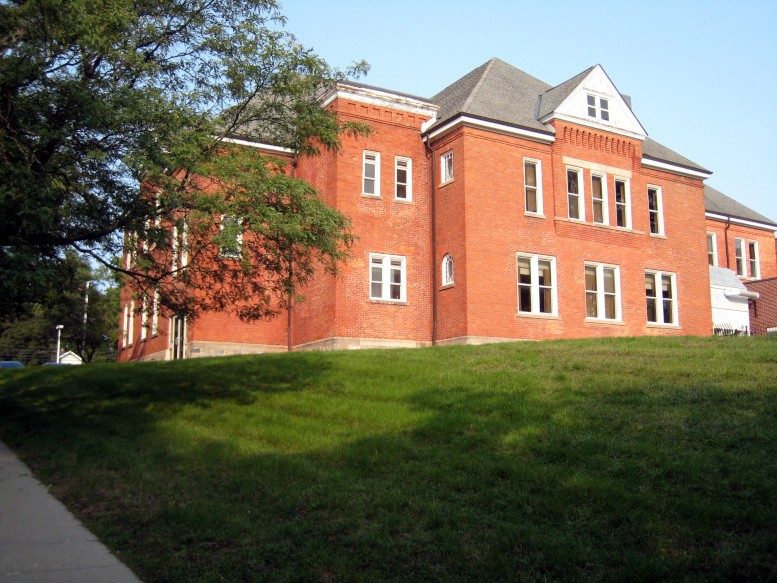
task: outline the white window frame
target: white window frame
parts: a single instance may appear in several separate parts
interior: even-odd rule
[[[452,181],[455,175],[454,170],[454,154],[451,149],[440,156],[440,169],[441,183],[446,183]]]
[[[716,233],[707,231],[707,245],[708,263],[712,266],[718,266],[718,261],[717,242]],[[713,259],[711,263],[709,263],[709,258]]]
[[[590,292],[585,283],[586,301],[586,319],[591,320],[609,322],[622,322],[621,292],[620,269],[618,265],[590,262],[584,262],[584,283],[585,281],[585,269],[592,267],[596,270],[596,290],[592,290],[596,294],[597,316],[589,316],[587,312],[587,297]],[[605,270],[612,270],[614,273],[614,282],[615,314],[613,318],[606,318],[606,304],[605,299],[608,294],[605,290],[604,281],[604,274]]]
[[[591,171],[591,197],[592,211],[591,220],[594,224],[609,225],[609,208],[608,199],[607,174]],[[594,178],[600,178],[602,186],[601,198],[602,210],[602,222],[597,222],[595,218],[594,205],[596,199],[594,199],[594,190],[593,186]]]
[[[395,156],[394,174],[395,184],[395,190],[394,195],[396,200],[403,201],[412,201],[412,158],[401,156]],[[398,174],[401,168],[404,169],[406,175],[406,181],[403,183],[399,181]],[[399,188],[401,185],[405,185],[405,196],[403,197],[398,195]],[[405,164],[404,168],[399,165],[403,163]]]
[[[588,117],[604,121],[610,121],[609,99],[592,94],[586,94],[586,104]],[[591,104],[591,100],[593,100],[594,104]]]
[[[552,256],[548,256],[518,252],[516,255],[516,269],[517,299],[516,307],[518,315],[526,315],[546,317],[558,317],[558,283],[556,263],[556,258]],[[552,280],[550,285],[552,306],[550,312],[540,312],[539,261],[546,261],[550,262]],[[521,258],[530,260],[530,285],[531,311],[521,311],[520,306],[521,283],[518,262]]]
[[[659,186],[648,184],[647,189],[649,218],[648,229],[651,236],[661,236],[665,235],[662,188]],[[650,207],[650,190],[654,190],[656,193],[656,199],[657,209],[651,209]],[[652,232],[651,219],[652,214],[656,216],[657,226],[657,232]]]
[[[524,208],[526,214],[537,216],[544,216],[542,178],[542,165],[540,160],[531,158],[523,158],[524,180]],[[526,168],[527,164],[533,164],[536,170],[535,171],[537,184],[534,186],[528,185],[526,179]],[[527,190],[532,187],[535,191],[536,203],[537,211],[529,211],[527,203]]]
[[[406,257],[376,253],[370,253],[369,258],[368,272],[369,280],[369,299],[373,300],[397,303],[405,303],[407,300],[407,262]],[[393,268],[392,261],[399,261],[401,273],[400,294],[400,298],[391,298],[391,273]],[[381,270],[381,280],[373,280],[372,275],[373,264],[376,260],[380,262]],[[375,297],[372,292],[372,283],[381,283],[381,294]]]
[[[133,298],[130,303],[129,313],[128,336],[128,342],[127,346],[131,346],[134,341],[134,331],[135,309],[135,302]]]
[[[745,246],[745,240],[741,238],[734,238],[735,248],[735,262],[737,275],[741,277],[747,277],[747,262]]]
[[[453,256],[448,252],[443,258],[441,266],[442,270],[442,278],[441,276],[442,286],[452,286],[455,282],[455,265]]]
[[[585,222],[585,196],[584,169],[577,167],[567,166],[565,175],[566,181],[568,216],[570,220]],[[574,171],[578,176],[578,187],[579,193],[569,193],[569,173]],[[575,195],[578,199],[578,217],[571,217],[570,197]]]
[[[616,176],[614,178],[614,185],[615,191],[614,195],[615,199],[615,207],[616,211],[615,224],[618,228],[628,229],[632,229],[631,195],[630,190],[630,179],[622,177]],[[617,183],[620,182],[624,184],[624,189],[625,203],[618,203],[617,198]],[[625,225],[618,225],[617,213],[619,205],[623,207],[625,216]]]
[[[123,311],[122,336],[122,348],[129,346],[129,304],[125,303]]]
[[[760,279],[760,257],[758,241],[753,240],[749,240],[747,248],[747,260],[749,272],[749,277],[753,279]]]
[[[362,175],[362,195],[372,197],[381,197],[381,157],[380,152],[365,150],[363,152]],[[369,178],[367,176],[367,168],[368,164],[374,166],[374,193],[367,192],[366,186],[366,182]],[[371,155],[373,160],[367,160]]]
[[[234,252],[228,250],[226,252],[222,246],[219,247],[219,254],[222,258],[239,260],[242,256],[243,234],[242,229],[237,234],[235,241],[237,248]],[[224,231],[224,222],[228,220],[235,220],[238,226],[242,227],[242,217],[234,217],[226,214],[222,214],[220,223],[219,224],[220,233]]]
[[[148,297],[144,294],[142,298],[141,313],[141,324],[140,341],[146,341],[148,334]]]
[[[152,304],[151,334],[153,336],[158,335],[159,315],[159,293],[157,289],[154,292]]]
[[[676,277],[676,273],[654,270],[645,270],[645,275],[653,275],[656,294],[655,298],[656,304],[656,321],[647,320],[648,325],[679,326],[678,307],[678,293]],[[663,279],[664,275],[670,277],[672,291],[671,304],[673,322],[666,322],[664,316],[664,302],[668,299],[663,297]],[[645,297],[647,305],[647,294]]]

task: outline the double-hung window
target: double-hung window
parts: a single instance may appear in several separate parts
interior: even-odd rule
[[[380,196],[380,153],[371,151],[363,151],[363,185],[362,194],[372,196]]]
[[[594,223],[605,224],[609,224],[606,175],[591,173],[591,194],[593,215],[592,219]]]
[[[148,297],[144,294],[142,298],[141,313],[141,327],[140,340],[142,341],[146,340],[148,333]]]
[[[557,315],[556,258],[552,257],[518,253],[517,258],[518,288],[518,312],[522,314],[545,315]]]
[[[658,271],[645,271],[645,281],[647,316],[647,322],[656,324],[677,325],[676,277],[674,273],[670,273]]]
[[[713,232],[707,232],[707,242],[708,258],[708,262],[710,266],[718,266],[717,249],[716,234]]]
[[[582,181],[583,173],[582,169],[572,168],[567,168],[568,213],[569,219],[581,220],[585,220],[584,190]]]
[[[648,197],[649,221],[650,233],[654,235],[664,235],[664,230],[663,210],[662,193],[661,188],[656,186],[649,186],[647,191]]]
[[[130,319],[130,309],[129,304],[125,303],[123,312],[122,335],[122,347],[127,347],[130,343],[129,325]]]
[[[739,238],[735,238],[735,249],[736,267],[737,275],[742,277],[746,277],[747,275],[745,259],[745,244],[744,240]]]
[[[370,254],[370,299],[401,302],[406,302],[406,258],[402,256],[396,256],[380,254]]]
[[[539,160],[528,159],[524,159],[524,181],[525,203],[525,212],[533,214],[543,214],[541,163]]]
[[[758,247],[758,243],[755,241],[748,241],[748,259],[750,271],[748,275],[752,278],[757,279],[760,277],[760,269]]]
[[[585,263],[586,313],[586,318],[617,321],[621,320],[620,279],[618,266],[595,263]]]
[[[412,200],[412,161],[410,158],[397,156],[395,159],[395,199],[402,200],[408,201]]]
[[[441,171],[440,169],[441,182],[444,183],[453,180],[454,176],[454,162],[453,153],[454,152],[450,151],[443,154],[440,159],[441,163]]]
[[[160,299],[158,290],[155,290],[153,296],[152,309],[151,328],[151,332],[152,336],[158,335],[159,311],[159,305]]]
[[[630,229],[631,225],[630,187],[628,179],[620,178],[615,178],[614,182],[615,188],[615,196],[616,224],[618,227]]]

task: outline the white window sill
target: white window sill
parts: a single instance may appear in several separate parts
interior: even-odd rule
[[[399,198],[395,197],[394,200],[396,202],[404,204],[412,204],[412,199],[406,198]]]
[[[665,234],[661,233],[650,233],[650,237],[658,239],[665,239],[667,238]]]
[[[454,178],[451,178],[451,179],[444,181],[439,184],[440,187],[446,186],[454,182]]]
[[[369,298],[369,303],[377,304],[381,304],[401,306],[407,306],[409,303],[405,300],[391,300],[376,298]]]
[[[545,214],[526,211],[524,213],[525,216],[530,217],[542,219],[546,218]]]
[[[604,319],[587,317],[584,320],[585,323],[592,324],[603,324],[610,325],[623,326],[626,324],[621,320]]]
[[[453,283],[447,283],[449,284],[444,284],[440,287],[440,291],[451,289],[455,287],[455,284]]]
[[[679,324],[666,324],[651,322],[646,323],[646,328],[664,329],[681,330],[682,328]]]
[[[381,195],[379,194],[375,194],[363,193],[360,195],[364,198],[375,199],[380,199],[381,197]]]
[[[533,319],[550,320],[561,320],[560,316],[553,314],[531,313],[523,312],[517,312],[516,317]]]

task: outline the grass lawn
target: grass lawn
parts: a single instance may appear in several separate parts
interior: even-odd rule
[[[145,581],[348,581],[397,580],[456,581],[535,580],[777,580],[777,340],[762,338],[642,338],[528,343],[408,350],[302,353],[183,361],[4,371],[0,378],[0,435],[77,515]]]

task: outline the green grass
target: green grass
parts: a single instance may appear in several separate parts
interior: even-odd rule
[[[529,343],[408,350],[284,354],[185,361],[11,371],[0,376],[0,435],[77,515],[145,581],[352,581],[397,580],[437,581],[554,580],[777,580],[777,341],[761,338],[643,338]]]

